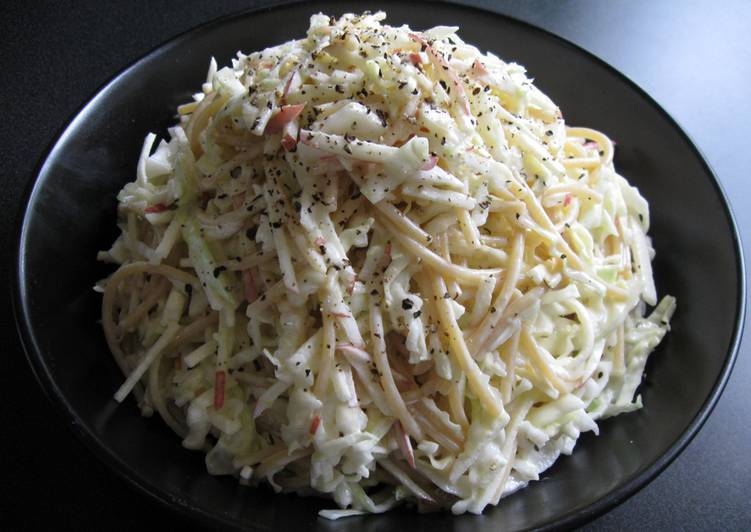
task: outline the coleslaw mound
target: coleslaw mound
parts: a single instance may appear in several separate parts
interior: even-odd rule
[[[266,481],[277,491],[327,495],[340,509],[320,511],[325,518],[383,512],[405,502],[427,510],[478,513],[538,477],[562,454],[571,454],[581,432],[598,431],[597,420],[641,408],[638,388],[648,356],[666,334],[676,301],[668,295],[658,302],[652,274],[648,202],[613,169],[614,144],[599,131],[566,125],[557,106],[533,84],[523,68],[463,42],[454,27],[439,26],[422,32],[382,24],[385,13],[333,16],[313,15],[306,37],[236,58],[220,70],[213,58],[202,90],[178,109],[179,122],[160,143],[149,133],[138,161],[136,176],[118,195],[119,238],[98,257],[119,267],[96,287],[103,295],[102,323],[109,347],[127,379],[114,396],[120,402],[133,393],[144,416],[156,411],[189,449],[205,450],[207,471],[254,485]]]

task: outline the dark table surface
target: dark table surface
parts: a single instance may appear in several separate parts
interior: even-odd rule
[[[477,1],[467,2],[529,21],[578,44],[616,67],[648,92],[682,125],[713,167],[730,198],[747,251],[751,234],[751,196],[749,188],[751,99],[747,88],[751,82],[751,1],[557,1],[519,0],[506,2]],[[41,155],[65,122],[105,80],[160,43],[206,20],[260,4],[238,0],[149,2],[145,0],[118,3],[83,0],[75,2],[5,2],[0,13],[0,92],[2,99],[0,183],[0,285],[8,286],[9,264],[15,242],[12,235],[21,196]],[[2,313],[0,400],[0,460],[4,495],[0,499],[0,522],[12,523],[14,529],[133,529],[151,524],[189,529],[191,525],[132,490],[77,442],[45,399],[30,371],[17,340],[8,302]],[[751,391],[747,384],[751,375],[751,335],[746,337],[725,393],[703,429],[680,457],[652,483],[622,505],[585,527],[592,530],[653,529],[690,530],[738,530],[751,528],[751,505],[748,501],[751,476]]]

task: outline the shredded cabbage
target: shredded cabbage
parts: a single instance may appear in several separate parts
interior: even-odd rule
[[[385,13],[333,16],[313,15],[305,38],[237,57],[221,69],[212,58],[206,82],[192,100],[178,108],[179,122],[164,141],[147,134],[133,180],[118,195],[119,238],[99,259],[120,265],[116,273],[96,286],[104,294],[102,322],[111,351],[128,378],[115,396],[121,402],[132,390],[144,413],[158,411],[188,449],[203,450],[209,473],[235,476],[244,484],[267,482],[276,490],[329,496],[339,508],[320,512],[328,519],[386,511],[400,504],[478,513],[538,477],[562,454],[570,454],[581,432],[598,432],[597,420],[641,408],[639,388],[647,359],[666,334],[677,302],[668,295],[659,302],[652,274],[648,202],[613,168],[613,142],[593,129],[567,127],[557,106],[533,84],[523,68],[463,42],[456,27],[441,26],[421,32],[383,24]]]

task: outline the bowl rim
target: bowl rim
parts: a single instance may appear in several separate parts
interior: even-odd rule
[[[146,495],[146,500],[157,503],[190,519],[198,518],[202,524],[215,527],[219,525],[235,529],[242,527],[242,523],[233,517],[208,511],[153,484],[109,448],[86,425],[70,404],[56,383],[33,333],[25,295],[25,272],[24,253],[31,206],[39,192],[39,179],[54,152],[75,123],[85,119],[85,111],[99,96],[104,94],[122,78],[168,48],[190,41],[196,34],[218,28],[234,19],[250,17],[258,13],[284,9],[303,4],[305,0],[264,0],[261,5],[229,13],[194,26],[162,42],[120,70],[97,88],[57,129],[34,168],[21,195],[15,223],[10,281],[11,303],[18,337],[32,372],[47,398],[75,436],[96,456],[136,491]],[[720,373],[707,398],[686,428],[659,458],[602,497],[583,507],[572,509],[543,523],[539,530],[549,530],[573,527],[590,521],[621,504],[653,480],[673,462],[694,438],[714,409],[727,384],[736,360],[742,339],[746,312],[746,275],[744,253],[737,223],[728,197],[720,181],[701,150],[676,119],[635,82],[616,68],[590,51],[560,35],[512,15],[447,0],[430,0],[427,4],[433,3],[501,18],[528,31],[540,34],[586,57],[613,74],[658,112],[689,145],[715,188],[731,230],[736,263],[738,291],[736,301],[736,313],[730,344]]]

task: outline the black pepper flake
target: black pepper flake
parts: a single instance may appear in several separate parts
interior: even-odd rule
[[[561,254],[560,257],[562,259],[566,259],[567,255],[565,254]]]
[[[351,155],[352,153],[352,151],[348,144],[345,144],[344,148],[343,148],[345,152]]]
[[[410,299],[406,298],[404,299],[403,299],[401,304],[403,309],[406,310],[413,308],[413,303]]]
[[[345,92],[344,91],[340,84],[336,84],[335,86],[335,90],[336,92],[341,94]]]
[[[370,295],[372,296],[376,296],[378,295],[378,291],[377,289],[373,289],[372,291],[371,289]]]
[[[481,88],[480,87],[476,87],[473,91],[472,94],[475,95],[479,94],[481,92]]]
[[[282,225],[282,223],[278,221],[276,222],[274,222],[271,224],[272,228],[277,229],[281,227]]]
[[[417,319],[418,318],[420,317],[422,311],[418,310],[413,313],[413,318]]]
[[[548,130],[544,133],[548,136],[553,136],[553,132],[552,130]]]
[[[236,179],[240,176],[241,172],[241,167],[239,166],[237,166],[230,171],[230,176],[232,179]]]
[[[490,313],[495,313],[497,310],[495,306],[491,306],[490,309]]]
[[[387,121],[388,115],[383,111],[379,109],[376,109],[375,112],[378,117],[381,121],[381,123],[383,127],[387,127]]]
[[[216,278],[224,271],[227,269],[225,266],[219,266],[215,268],[213,272],[213,276]]]
[[[310,368],[306,368],[305,371],[305,375],[308,376],[310,375],[311,371],[311,369]]]

